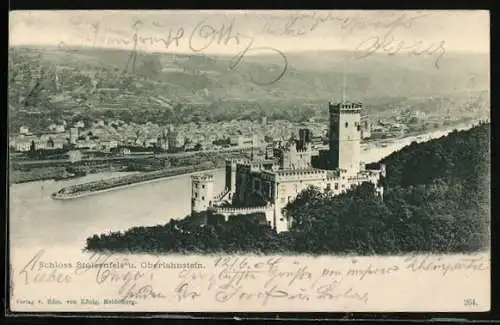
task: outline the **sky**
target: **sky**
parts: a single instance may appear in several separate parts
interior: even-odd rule
[[[489,11],[211,11],[93,11],[14,11],[10,13],[9,26],[9,45],[88,46],[131,50],[134,46],[134,34],[138,35],[136,50],[154,52],[234,54],[251,45],[254,53],[266,50],[261,47],[271,47],[286,53],[298,51],[339,50],[357,50],[375,45],[393,49],[398,48],[404,51],[431,51],[440,46],[450,51],[490,53],[490,25]]]

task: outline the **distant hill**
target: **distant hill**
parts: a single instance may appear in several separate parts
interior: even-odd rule
[[[258,85],[254,81],[273,80],[285,67],[278,58],[265,55],[245,56],[239,65],[231,69],[232,57],[161,53],[136,53],[135,64],[130,51],[90,48],[67,48],[15,47],[9,49],[9,107],[14,128],[27,121],[29,115],[44,113],[43,120],[54,120],[70,117],[77,113],[98,116],[109,110],[114,111],[108,115],[120,115],[119,111],[126,111],[127,116],[140,111],[140,117],[150,121],[181,122],[195,113],[202,119],[214,120],[244,118],[265,114],[270,118],[285,118],[295,120],[326,114],[326,101],[341,97],[344,73],[348,99],[365,102],[369,114],[388,111],[387,103],[400,100],[422,102],[433,96],[443,96],[461,103],[475,96],[483,97],[483,102],[489,101],[489,58],[485,55],[448,53],[441,59],[439,70],[434,65],[433,58],[402,55],[389,56],[378,54],[344,64],[345,52],[333,51],[285,53],[288,63],[282,79],[268,85]],[[412,106],[412,102],[403,105]]]

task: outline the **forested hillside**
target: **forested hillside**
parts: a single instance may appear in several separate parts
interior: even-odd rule
[[[437,253],[470,252],[489,249],[490,232],[490,124],[484,124],[467,131],[454,132],[445,137],[420,144],[413,144],[383,160],[387,167],[387,176],[385,180],[385,192],[383,200],[375,196],[372,185],[365,184],[337,197],[312,187],[302,193],[286,207],[292,226],[291,232],[278,234],[258,222],[260,215],[234,217],[226,224],[221,216],[213,218],[212,223],[200,228],[195,221],[204,215],[194,215],[181,220],[171,220],[168,224],[154,227],[136,227],[125,232],[97,235],[87,239],[87,249],[96,250],[154,252],[230,252],[297,253],[322,254],[395,254],[413,252],[432,252]]]
[[[118,118],[127,122],[144,123],[148,121],[164,124],[197,121],[226,121],[236,119],[255,119],[265,115],[271,120],[276,119],[303,121],[313,117],[327,117],[327,101],[341,97],[344,71],[347,79],[347,94],[350,99],[364,102],[367,114],[397,114],[403,110],[422,111],[432,115],[440,112],[462,117],[479,112],[486,112],[489,105],[489,62],[487,56],[446,53],[438,70],[428,58],[418,57],[373,55],[368,58],[351,62],[347,68],[340,64],[347,54],[336,51],[286,53],[287,65],[277,65],[273,59],[265,56],[247,56],[239,66],[231,66],[232,57],[165,53],[137,53],[133,64],[130,51],[93,48],[15,47],[9,49],[9,118],[12,129],[17,130],[22,124],[34,129],[42,129],[63,119],[68,120]],[[284,70],[282,78],[270,84],[261,85],[254,80],[271,80]],[[442,106],[451,107],[447,112]]]

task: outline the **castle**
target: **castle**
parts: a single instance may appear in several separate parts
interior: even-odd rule
[[[330,102],[329,107],[328,150],[312,150],[310,143],[311,137],[309,130],[299,130],[299,141],[291,140],[279,150],[276,159],[269,159],[271,155],[259,160],[226,160],[225,189],[221,194],[213,195],[214,179],[210,174],[192,176],[192,212],[210,211],[225,216],[226,220],[233,215],[261,212],[265,215],[265,222],[278,232],[288,231],[290,223],[284,214],[284,209],[288,203],[294,200],[300,192],[312,185],[324,189],[329,189],[335,195],[345,192],[351,187],[366,182],[374,184],[378,195],[383,196],[383,188],[380,184],[381,177],[385,177],[385,167],[381,163],[369,168],[360,160],[362,131],[361,118],[362,103],[334,103]]]

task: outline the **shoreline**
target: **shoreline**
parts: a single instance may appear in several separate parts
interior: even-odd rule
[[[178,175],[167,176],[156,178],[150,180],[137,182],[129,184],[121,185],[100,190],[94,191],[90,191],[82,192],[75,194],[69,194],[68,196],[64,196],[58,195],[58,192],[52,193],[51,198],[55,200],[59,200],[63,201],[76,199],[89,196],[110,192],[116,190],[123,189],[156,182],[163,180],[172,179],[183,176],[195,175],[195,174],[207,172],[213,172],[224,168],[217,168],[213,169],[210,169],[187,173],[178,174]]]

